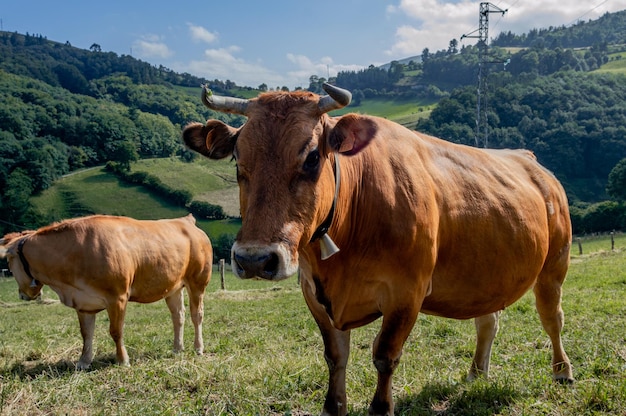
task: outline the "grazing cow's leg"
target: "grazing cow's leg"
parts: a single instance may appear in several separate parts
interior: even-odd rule
[[[184,347],[183,343],[184,321],[185,317],[184,294],[183,288],[181,287],[176,291],[171,293],[165,300],[170,311],[174,330],[174,345],[173,349],[175,353],[183,351]]]
[[[118,364],[128,366],[129,364],[129,359],[123,340],[123,331],[126,307],[127,305],[127,299],[122,298],[110,303],[107,309],[110,322],[109,332],[116,345],[116,358]]]
[[[567,383],[574,383],[571,364],[567,355],[563,348],[560,335],[564,322],[564,315],[561,306],[561,297],[562,283],[566,274],[562,272],[562,278],[556,279],[547,279],[548,274],[543,271],[533,289],[536,300],[536,306],[543,327],[550,337],[553,351],[552,363],[553,377],[556,381]]]
[[[498,320],[500,311],[490,314],[475,318],[474,321],[477,335],[476,342],[476,349],[470,370],[466,380],[470,381],[480,376],[488,377],[491,349],[498,330]]]
[[[191,318],[194,328],[195,333],[194,340],[194,348],[197,354],[203,354],[204,347],[203,342],[202,327],[204,311],[203,305],[204,295],[204,288],[197,288],[187,286],[187,292],[189,297],[189,301]]]
[[[374,342],[373,349],[373,361],[375,366],[378,371],[378,377],[377,388],[369,409],[369,415],[393,415],[394,411],[394,406],[392,394],[392,379],[393,373],[399,362],[404,344],[410,333],[416,321],[421,303],[417,305],[413,304],[395,309],[392,313],[383,316],[383,320],[381,328]]]
[[[77,311],[83,343],[82,353],[76,367],[80,370],[84,370],[89,369],[93,359],[93,342],[96,318],[96,313],[86,313]]]
[[[340,331],[333,326],[325,309],[322,305],[318,303],[310,287],[305,282],[302,286],[305,299],[310,310],[319,327],[324,343],[324,357],[327,363],[329,371],[329,381],[328,388],[324,405],[321,416],[342,416],[347,414],[346,377],[346,368],[350,350],[350,331]]]

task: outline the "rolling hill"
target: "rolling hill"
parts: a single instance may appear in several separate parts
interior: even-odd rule
[[[58,180],[51,187],[32,199],[33,206],[36,212],[52,221],[89,214],[103,214],[128,216],[140,219],[152,219],[180,217],[189,214],[186,209],[172,204],[140,186],[126,184],[102,167],[94,167],[69,174]],[[227,214],[235,217],[239,216],[238,195],[234,167],[230,161],[209,161],[201,160],[191,163],[185,163],[176,158],[164,158],[142,160],[132,164],[132,172],[146,172],[157,175],[163,182],[191,192],[195,199],[222,206]],[[198,224],[215,242],[221,234],[236,234],[240,224],[237,218],[215,221],[210,221],[197,218]]]

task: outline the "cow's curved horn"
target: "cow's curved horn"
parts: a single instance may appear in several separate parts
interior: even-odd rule
[[[246,115],[246,111],[248,104],[248,100],[232,97],[226,97],[214,95],[207,85],[203,85],[202,101],[207,107],[216,111],[231,113],[242,115]]]
[[[323,83],[323,89],[329,94],[320,98],[318,106],[321,113],[326,113],[333,110],[345,107],[350,103],[352,96],[350,91],[337,87],[327,83]]]

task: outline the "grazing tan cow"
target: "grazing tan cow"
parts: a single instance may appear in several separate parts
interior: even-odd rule
[[[203,102],[212,109],[245,115],[249,120],[238,129],[215,120],[187,125],[182,134],[188,147],[212,159],[235,156],[243,222],[232,250],[232,268],[240,278],[284,279],[301,269],[301,284],[306,302],[322,333],[329,370],[329,385],[322,415],[346,414],[345,373],[349,350],[350,330],[383,317],[381,329],[373,344],[373,362],[378,371],[378,382],[369,414],[382,415],[393,414],[391,378],[419,312],[457,319],[476,318],[477,347],[468,378],[487,373],[499,312],[533,288],[541,321],[551,340],[553,349],[552,368],[555,380],[572,381],[571,364],[561,344],[560,332],[562,328],[561,287],[568,270],[571,228],[566,196],[559,182],[528,151],[487,150],[458,145],[415,132],[382,118],[351,114],[331,119],[326,113],[349,104],[350,92],[330,85],[323,86],[328,95],[322,97],[308,92],[270,92],[250,100],[214,96],[204,89]]]
[[[7,256],[10,268],[18,282],[20,296],[24,301],[39,297],[43,285],[48,285],[57,293],[62,303],[77,310],[83,342],[82,354],[77,364],[78,369],[88,369],[93,359],[93,341],[96,313],[106,309],[110,320],[110,334],[116,345],[116,356],[118,364],[129,365],[129,359],[123,341],[123,329],[127,301],[151,303],[164,298],[171,313],[174,329],[174,351],[183,350],[183,331],[185,315],[183,286],[188,291],[191,316],[195,329],[194,349],[199,353],[203,352],[202,324],[203,318],[203,297],[212,273],[212,246],[206,234],[195,226],[195,218],[191,214],[183,218],[151,221],[142,221],[124,217],[98,215],[68,220],[33,231],[5,235],[0,244],[1,252]]]

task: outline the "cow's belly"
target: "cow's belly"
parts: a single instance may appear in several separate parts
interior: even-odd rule
[[[421,309],[422,313],[456,319],[467,319],[481,316],[505,309],[524,295],[534,285],[535,279],[530,277],[526,279],[521,279],[515,282],[490,281],[476,282],[469,281],[460,283],[456,281],[449,283],[434,280],[431,294],[424,299]]]
[[[106,299],[95,291],[88,291],[82,290],[69,286],[60,287],[58,286],[50,286],[57,294],[61,302],[65,305],[81,312],[98,312],[106,309],[107,305]]]

